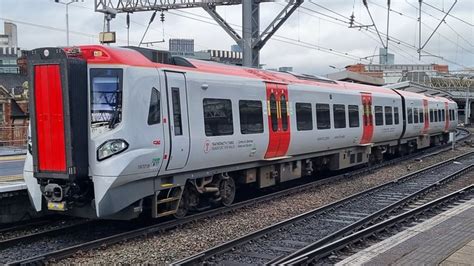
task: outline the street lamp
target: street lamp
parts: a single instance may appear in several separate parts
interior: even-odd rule
[[[68,2],[62,2],[59,0],[55,0],[56,3],[62,4],[66,6],[66,28],[67,42],[67,46],[69,46],[69,21],[68,16],[69,18],[68,11],[68,6],[73,3],[78,2],[80,1],[78,0],[71,0]],[[84,0],[81,0],[81,2],[84,2]]]

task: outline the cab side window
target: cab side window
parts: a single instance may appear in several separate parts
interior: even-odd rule
[[[159,124],[161,119],[160,112],[160,95],[159,91],[155,88],[153,87],[151,91],[150,104],[149,108],[148,121],[148,125],[150,125]]]

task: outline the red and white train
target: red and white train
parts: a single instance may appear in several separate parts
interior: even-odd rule
[[[308,175],[317,175],[320,170],[337,170],[381,160],[387,155],[403,154],[448,140],[448,132],[453,131],[457,123],[457,105],[452,100],[385,88],[335,81],[313,76],[260,70],[170,56],[165,52],[133,47],[121,48],[94,45],[69,48],[44,48],[33,50],[28,57],[30,78],[31,120],[29,151],[23,173],[34,205],[38,211],[45,207],[76,216],[110,219],[131,219],[148,210],[153,217],[172,215],[179,217],[209,201],[230,205],[238,190],[250,186],[264,188]]]

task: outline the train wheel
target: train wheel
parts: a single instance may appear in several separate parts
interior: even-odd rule
[[[230,178],[223,179],[220,181],[219,186],[219,192],[221,197],[221,201],[224,206],[230,206],[233,202],[235,198],[236,192],[236,186],[234,181],[232,177],[228,177]]]

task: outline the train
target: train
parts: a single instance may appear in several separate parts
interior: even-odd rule
[[[313,75],[248,68],[174,56],[167,52],[138,47],[112,47],[98,44],[64,48],[48,47],[32,50],[28,55],[28,65],[30,96],[30,126],[24,175],[31,201],[37,211],[46,210],[73,216],[100,219],[133,219],[141,215],[149,215],[155,218],[169,216],[182,217],[205,206],[231,205],[239,194],[251,189],[264,189],[307,176],[318,178],[322,172],[339,170],[379,162],[388,157],[412,153],[418,150],[449,141],[449,134],[457,126],[457,104],[450,99],[373,86],[337,81]]]

